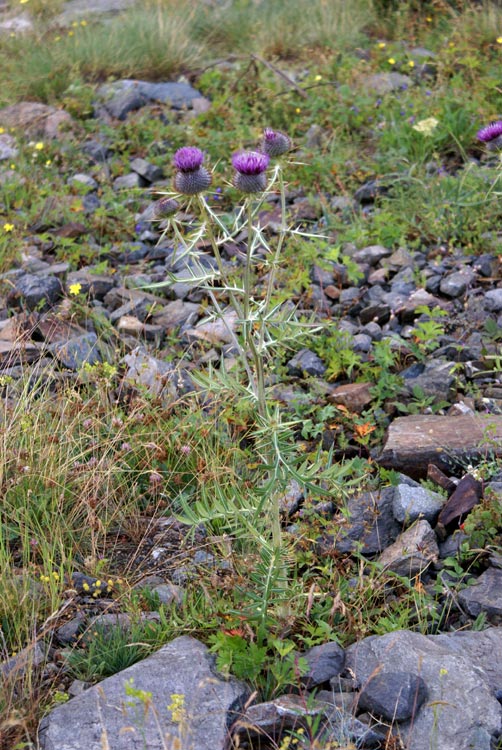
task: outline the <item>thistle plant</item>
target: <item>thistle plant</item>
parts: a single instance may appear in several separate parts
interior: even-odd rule
[[[242,500],[220,496],[198,500],[192,507],[180,498],[185,519],[194,524],[215,522],[220,526],[225,517],[232,532],[250,536],[261,551],[262,563],[269,569],[263,589],[262,618],[267,611],[271,596],[278,602],[285,600],[287,557],[281,530],[280,500],[291,478],[314,490],[325,460],[304,461],[299,467],[293,436],[297,422],[284,422],[268,394],[268,370],[271,354],[283,345],[312,331],[312,326],[299,322],[294,313],[273,303],[275,280],[286,238],[291,235],[313,236],[288,226],[284,166],[280,160],[292,147],[288,135],[266,128],[258,150],[236,152],[231,159],[234,172],[232,184],[242,195],[242,202],[231,225],[213,209],[204,192],[213,180],[204,165],[205,156],[198,148],[186,147],[178,150],[174,156],[176,195],[167,194],[157,202],[157,216],[167,216],[167,224],[162,238],[170,231],[189,264],[190,274],[186,280],[205,288],[215,311],[214,315],[226,326],[241,364],[241,375],[228,372],[223,359],[219,369],[191,375],[209,393],[219,393],[225,403],[230,392],[250,401],[255,411],[254,446],[261,469],[258,489],[247,507],[243,507]],[[270,241],[260,223],[260,211],[271,195],[279,193],[280,223],[274,239]],[[225,245],[245,236],[246,250],[239,280],[235,280],[235,267],[225,261],[222,252]],[[197,216],[195,224],[187,227],[176,218],[177,203],[184,201],[189,211]],[[216,267],[211,271],[202,263],[198,248],[201,240],[210,244]],[[259,298],[253,292],[253,281],[257,265],[258,250],[260,265],[266,269],[265,284]],[[337,478],[346,468],[333,466],[323,472],[323,478]],[[170,284],[170,279],[155,286]]]

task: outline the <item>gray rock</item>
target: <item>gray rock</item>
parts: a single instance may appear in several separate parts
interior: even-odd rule
[[[44,137],[48,139],[53,139],[61,137],[65,131],[71,131],[75,124],[70,115],[63,110],[59,110],[51,106],[37,102],[23,101],[0,110],[0,125],[5,127],[18,129],[26,137]]]
[[[55,22],[57,26],[65,26],[75,20],[86,19],[92,14],[112,14],[121,12],[134,5],[137,0],[68,0],[64,6],[64,11],[57,17]]]
[[[102,359],[101,353],[99,348],[97,334],[90,332],[61,343],[55,343],[49,349],[55,358],[59,360],[63,366],[71,370],[77,371],[81,369],[84,364],[94,365],[100,363]]]
[[[150,183],[152,183],[162,179],[164,177],[162,168],[147,161],[141,158],[135,158],[130,163],[130,168]]]
[[[0,21],[0,35],[20,34],[33,31],[33,22],[29,15],[24,13]]]
[[[381,636],[372,636],[347,648],[346,667],[354,672],[360,684],[365,685],[376,674],[401,671],[418,675],[425,683],[428,693],[428,701],[422,705],[411,721],[401,722],[399,730],[408,750],[430,750],[434,745],[442,750],[480,750],[490,746],[477,744],[480,730],[489,738],[501,729],[502,708],[494,696],[489,676],[485,673],[476,653],[471,656],[466,643],[449,644],[456,634],[430,637],[407,631],[398,631]],[[492,654],[499,653],[502,646],[502,631],[498,631],[491,639]],[[486,648],[485,633],[470,633],[471,637],[478,635]],[[494,665],[499,678],[500,665]]]
[[[302,676],[302,680],[309,689],[328,681],[332,678],[338,675],[343,671],[345,660],[345,651],[340,645],[333,641],[311,648],[302,655],[307,662],[309,668],[307,673]]]
[[[237,717],[250,692],[247,686],[233,678],[223,679],[215,670],[214,661],[203,644],[188,636],[181,636],[162,648],[150,657],[107,679],[52,711],[42,720],[39,731],[40,750],[102,750],[105,744],[114,750],[129,750],[146,747],[150,750],[161,750],[179,743],[180,747],[201,750],[223,750],[227,747],[229,727]],[[183,696],[184,721],[180,721],[169,707],[175,696]],[[149,693],[148,703],[127,692],[128,687]]]
[[[71,272],[67,275],[66,282],[67,291],[71,285],[79,283],[81,286],[80,294],[91,299],[103,300],[106,295],[117,284],[113,277],[103,274],[97,274],[92,272],[92,267],[88,268],[83,268],[77,271]]]
[[[24,306],[30,310],[41,309],[46,309],[55,304],[62,295],[62,285],[59,279],[54,276],[45,276],[43,277],[31,274],[25,274],[16,279],[12,296],[13,300],[20,300]]]
[[[363,83],[366,87],[375,91],[380,94],[384,94],[399,90],[405,89],[414,84],[413,81],[409,76],[394,72],[389,72],[387,73],[379,73],[371,75],[365,78]]]
[[[373,675],[364,686],[359,696],[359,707],[391,722],[396,721],[400,722],[412,718],[427,698],[427,688],[425,682],[419,675],[410,672],[386,671]]]
[[[302,349],[292,358],[288,361],[287,365],[289,374],[296,376],[303,377],[307,374],[316,377],[322,377],[326,371],[326,367],[318,355],[308,349]]]
[[[372,342],[372,338],[367,334],[360,333],[354,336],[352,345],[353,351],[366,353],[371,350]]]
[[[199,92],[187,83],[175,82],[153,83],[131,79],[126,79],[100,86],[97,92],[98,99],[107,113],[117,119],[124,120],[129,112],[140,108],[151,102],[160,102],[168,105],[173,109],[191,109],[195,100],[203,98]]]
[[[196,321],[199,315],[200,305],[196,303],[186,302],[179,299],[171,302],[160,310],[152,315],[152,322],[161,326],[169,331],[182,325],[193,325]]]
[[[87,618],[83,612],[80,612],[70,620],[59,627],[55,632],[56,637],[59,643],[63,645],[69,645],[74,643],[84,627]]]
[[[454,298],[462,296],[465,292],[467,288],[472,282],[474,280],[475,274],[473,270],[469,268],[466,268],[452,273],[442,277],[439,287],[440,291],[447,296]]]
[[[406,484],[400,484],[395,487],[393,502],[393,513],[396,520],[400,523],[410,525],[417,519],[422,518],[426,520],[431,524],[435,522],[440,511],[444,504],[445,500],[442,496],[436,493],[419,486],[410,486]]]
[[[380,553],[394,541],[400,532],[401,528],[394,518],[392,510],[394,487],[387,487],[377,492],[367,492],[357,496],[349,498],[345,514],[338,517],[339,531],[335,541],[335,548],[342,553],[348,553],[361,546],[362,554],[371,555]]]
[[[428,521],[419,519],[414,525],[398,536],[395,542],[385,549],[378,560],[385,570],[389,570],[401,576],[413,577],[420,574],[433,562],[437,562],[439,553],[436,537]]]
[[[488,568],[485,572],[481,574],[475,583],[460,591],[458,595],[461,606],[473,617],[477,617],[481,612],[485,612],[488,617],[493,617],[500,618],[502,615],[502,570],[495,568]]]
[[[325,702],[314,700],[309,695],[307,701],[304,696],[292,694],[285,694],[274,700],[249,706],[242,717],[233,728],[233,732],[239,739],[241,744],[256,741],[264,737],[277,740],[287,731],[307,726],[312,717],[321,717],[327,709]]]
[[[84,143],[81,148],[82,152],[88,156],[94,163],[102,163],[106,161],[112,152],[106,144],[96,140],[89,140]]]
[[[0,135],[0,160],[9,160],[15,158],[18,154],[18,150],[16,146],[16,142],[12,135],[5,133]]]
[[[390,186],[379,180],[370,180],[358,188],[354,194],[354,200],[362,204],[372,203],[376,197],[387,194]]]
[[[98,184],[94,178],[89,175],[82,173],[78,173],[68,178],[68,184],[73,185],[79,187],[83,186],[91,190],[97,190]]]
[[[485,308],[490,311],[498,313],[502,311],[502,288],[498,288],[496,289],[490,290],[485,293]]]
[[[125,175],[122,175],[114,179],[113,184],[113,188],[117,190],[122,189],[128,189],[141,187],[145,187],[149,184],[142,177],[135,172],[132,172]]]
[[[372,266],[376,266],[382,259],[391,256],[393,251],[380,245],[371,245],[358,250],[352,254],[352,259],[359,263],[366,263]]]
[[[0,676],[20,679],[26,672],[31,673],[34,668],[43,664],[46,658],[46,654],[42,644],[38,641],[26,647],[10,658],[0,663]]]
[[[455,381],[455,363],[450,361],[435,360],[433,359],[426,363],[422,373],[414,377],[405,377],[403,387],[404,392],[409,395],[413,395],[413,390],[417,387],[423,392],[424,396],[433,396],[438,400],[443,400],[447,401],[452,398]]]
[[[167,606],[173,603],[182,604],[184,597],[184,593],[182,588],[172,583],[162,583],[156,585],[151,589],[159,598],[160,604]]]
[[[157,396],[162,395],[172,399],[176,398],[177,394],[175,382],[176,372],[174,367],[171,363],[160,360],[151,356],[141,347],[137,347],[129,354],[124,357],[124,361],[128,368],[124,378],[125,383],[136,388],[145,389],[153,395]]]

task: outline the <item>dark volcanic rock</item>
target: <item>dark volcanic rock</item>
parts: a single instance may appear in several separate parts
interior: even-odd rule
[[[287,364],[289,373],[300,377],[305,376],[305,374],[317,377],[322,377],[326,371],[326,367],[318,355],[307,349],[301,349]]]
[[[390,671],[378,673],[369,679],[361,691],[359,698],[359,707],[377,716],[381,716],[388,721],[403,721],[412,718],[427,698],[427,688],[425,682],[419,675],[410,672]]]
[[[62,293],[62,285],[59,279],[54,276],[40,276],[29,274],[24,274],[17,279],[14,286],[14,291],[8,296],[12,302],[11,306],[17,306],[20,304],[30,310],[40,309],[41,308],[46,309],[57,302]]]
[[[489,618],[498,617],[497,622],[501,623],[502,611],[502,570],[495,568],[490,568],[480,575],[476,582],[459,592],[458,596],[461,604],[472,617],[476,617],[483,611]]]
[[[312,647],[301,656],[307,661],[309,668],[308,672],[302,676],[302,681],[310,688],[328,681],[341,673],[344,667],[345,659],[345,654],[344,649],[333,641],[318,646]]]
[[[338,552],[347,553],[360,548],[363,554],[370,555],[380,553],[395,540],[401,529],[400,525],[395,521],[392,510],[394,487],[387,487],[377,492],[367,492],[349,499],[345,514],[336,518],[339,525],[339,530],[335,543],[335,548]]]

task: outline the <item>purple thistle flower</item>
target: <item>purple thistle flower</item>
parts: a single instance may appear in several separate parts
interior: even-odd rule
[[[232,164],[236,171],[234,178],[234,186],[243,192],[250,193],[261,192],[265,190],[267,182],[265,173],[270,160],[269,154],[253,151],[235,153],[232,158]]]
[[[485,143],[490,150],[494,150],[502,148],[502,121],[496,121],[481,129],[477,133],[477,139]]]
[[[202,166],[204,159],[204,153],[199,149],[195,147],[184,147],[177,150],[173,158],[173,164],[178,171],[185,172],[191,172],[197,170]]]
[[[263,133],[262,150],[263,152],[271,157],[276,157],[285,153],[291,149],[292,143],[290,137],[279,131],[275,131],[270,128],[266,128]]]
[[[177,170],[174,180],[175,189],[182,194],[190,195],[194,195],[205,190],[210,186],[212,179],[211,174],[202,166],[204,159],[204,153],[199,149],[195,147],[184,147],[175,152],[173,163]]]

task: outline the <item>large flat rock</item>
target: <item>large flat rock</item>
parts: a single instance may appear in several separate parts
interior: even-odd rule
[[[416,415],[397,418],[390,425],[383,450],[377,459],[378,463],[386,468],[394,469],[413,477],[425,477],[429,463],[433,464],[450,474],[457,465],[465,466],[485,455],[488,449],[493,456],[502,457],[502,415],[475,414],[455,416],[430,416]]]
[[[445,750],[489,750],[491,737],[500,730],[502,722],[502,707],[494,696],[501,670],[484,670],[489,661],[489,653],[498,654],[502,647],[502,628],[494,628],[489,632],[471,632],[468,638],[458,639],[456,634],[428,637],[411,631],[399,631],[381,636],[372,636],[348,648],[346,654],[346,668],[352,671],[362,687],[378,675],[399,671],[412,673],[424,681],[428,697],[411,721],[400,722],[397,728],[407,750],[430,750],[433,746]]]
[[[146,659],[109,678],[55,709],[42,720],[39,732],[40,750],[116,750],[163,750],[167,747],[197,748],[197,750],[223,750],[227,745],[229,727],[237,717],[249,695],[248,687],[234,678],[226,680],[215,671],[213,658],[203,644],[190,636],[180,636]],[[184,703],[184,715],[173,713],[173,705],[181,699]],[[132,694],[132,690],[149,692],[150,696],[145,700]]]

